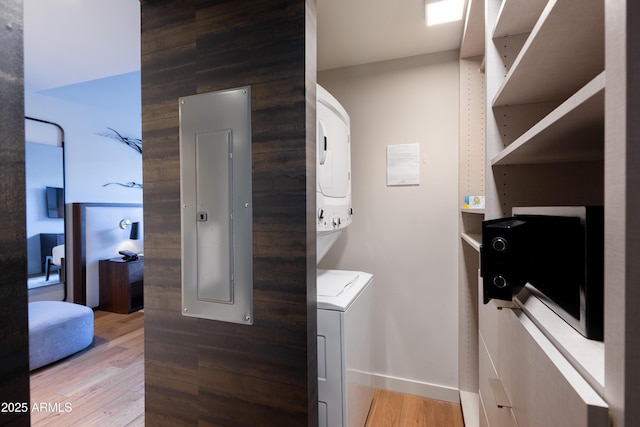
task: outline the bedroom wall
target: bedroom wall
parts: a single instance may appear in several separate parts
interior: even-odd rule
[[[0,186],[1,201],[0,208],[0,321],[0,402],[25,402],[30,405],[27,303],[26,274],[26,255],[24,157],[24,115],[23,74],[23,34],[22,27],[23,17],[22,0],[7,0],[0,3],[0,91],[2,98],[0,105]],[[30,412],[10,412],[0,411],[0,425],[30,426]]]
[[[84,256],[86,269],[86,305],[93,308],[100,305],[99,270],[99,260],[119,257],[119,250],[127,250],[137,253],[144,253],[144,245],[143,208],[131,206],[110,206],[88,205],[85,209],[85,252]],[[130,229],[120,229],[119,222],[123,219],[128,219],[133,222],[140,222],[140,239],[136,240],[129,239]]]
[[[29,116],[57,123],[65,129],[65,177],[66,203],[82,202],[135,203],[142,203],[142,190],[138,188],[129,188],[118,185],[103,185],[114,182],[123,183],[133,182],[142,183],[142,156],[122,143],[100,134],[111,133],[107,128],[112,128],[126,136],[134,138],[141,138],[140,74],[136,72],[33,93],[28,91],[25,96],[25,113]]]
[[[458,206],[458,51],[446,52],[327,71],[318,73],[318,82],[341,102],[351,116],[353,220],[319,267],[367,271],[374,275],[375,303],[375,328],[378,332],[374,356],[376,363],[376,382],[380,387],[451,401],[458,401],[457,360],[457,276]],[[397,144],[420,144],[420,185],[391,187],[386,184],[386,146]]]

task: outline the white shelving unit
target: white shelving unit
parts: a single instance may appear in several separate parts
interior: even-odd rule
[[[515,59],[503,83],[493,98],[492,107],[527,104],[558,100],[564,100],[574,93],[604,69],[604,1],[578,0],[551,0],[545,7],[520,52]],[[503,12],[495,28],[500,28],[513,19],[523,19],[519,16]],[[508,8],[515,12],[518,8]]]
[[[577,205],[603,204],[604,108],[605,75],[604,68],[604,4],[602,0],[550,0],[546,2],[518,0],[487,0],[487,119],[486,151],[487,165],[487,219],[510,216],[512,206]],[[481,320],[479,328],[481,360],[486,360],[479,369],[480,405],[484,410],[487,425],[519,425],[544,426],[562,420],[562,425],[583,425],[604,426],[608,424],[608,407],[604,400],[601,379],[604,368],[604,345],[591,347],[589,341],[576,332],[567,334],[564,323],[533,296],[520,302],[519,309],[504,309],[496,315],[498,304],[494,302],[479,307]],[[494,409],[496,383],[501,384],[506,397],[514,406],[505,410]],[[542,406],[546,407],[544,412],[536,412]]]
[[[533,0],[527,1],[507,0],[502,3],[499,11],[496,25],[493,34],[494,38],[517,35],[518,34],[530,33],[533,29],[539,17],[547,4],[548,0]]]
[[[460,209],[459,227],[461,236],[459,254],[460,261],[459,278],[459,382],[460,398],[466,427],[476,427],[480,425],[480,413],[478,371],[478,319],[477,312],[478,290],[478,279],[481,223],[484,218],[485,209],[463,208],[463,200],[466,195],[484,195],[485,183],[484,177],[486,164],[485,160],[484,141],[486,116],[484,107],[486,100],[484,77],[485,27],[484,18],[485,0],[469,0],[463,38],[460,50],[460,164],[460,187],[459,191]]]
[[[484,54],[485,45],[484,41],[485,33],[484,19],[478,18],[483,16],[484,12],[484,0],[469,0],[462,41],[460,49],[460,58],[471,58],[485,55]]]
[[[632,427],[640,417],[640,390],[640,310],[640,290],[634,278],[639,277],[640,237],[632,231],[640,229],[640,217],[634,214],[640,206],[640,198],[631,195],[640,185],[640,149],[636,148],[640,133],[640,85],[630,84],[640,78],[640,38],[631,35],[640,23],[640,11],[632,0],[605,0],[590,0],[474,0],[470,4],[461,48],[460,95],[460,195],[485,194],[486,208],[482,213],[461,209],[460,219],[459,346],[460,395],[467,426],[541,426],[551,425]],[[525,289],[514,303],[482,303],[482,278],[478,278],[482,220],[509,216],[513,206],[596,205],[605,205],[605,342],[597,342],[583,337]],[[484,125],[473,123],[484,114]],[[484,49],[477,46],[478,37],[483,39]],[[478,36],[477,28],[484,28],[485,36]]]
[[[518,138],[505,149],[491,159],[491,166],[514,164],[552,163],[603,160],[604,106],[605,73],[604,71],[548,115]]]

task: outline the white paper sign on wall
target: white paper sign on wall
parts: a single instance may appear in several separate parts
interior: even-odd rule
[[[411,144],[387,145],[387,186],[396,186],[419,185],[420,181],[420,156],[419,143]]]

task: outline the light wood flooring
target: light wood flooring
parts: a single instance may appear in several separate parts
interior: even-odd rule
[[[43,404],[43,411],[31,411],[31,422],[33,426],[111,426],[115,427],[134,426],[144,426],[144,376],[143,313],[139,312],[128,315],[95,311],[95,341],[89,348],[69,358],[32,372],[31,377],[31,406]],[[365,427],[463,427],[460,405],[378,389]]]
[[[94,343],[88,349],[61,361],[31,372],[31,406],[43,404],[48,406],[41,412],[31,410],[31,426],[62,426],[66,427],[79,426],[144,426],[144,364],[143,313],[138,312],[128,315],[96,311],[94,325]]]
[[[399,393],[386,390],[376,390],[367,421],[366,427],[464,427],[461,405],[443,401],[428,399],[418,396]]]

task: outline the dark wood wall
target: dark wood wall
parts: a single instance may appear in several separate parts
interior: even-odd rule
[[[0,206],[0,391],[0,402],[24,402],[29,404],[29,366],[26,274],[25,185],[25,170],[23,60],[23,8],[21,0],[0,1],[0,92],[2,100],[0,104]],[[0,425],[28,426],[31,421],[28,412],[0,412]]]
[[[315,109],[316,56],[315,0],[278,0],[164,1],[142,0],[142,98],[144,151],[145,263],[145,340],[146,424],[155,426],[202,425],[229,426],[317,426],[317,378],[315,256]],[[252,106],[254,325],[248,326],[181,316],[181,267],[178,97],[237,87],[251,84]]]

